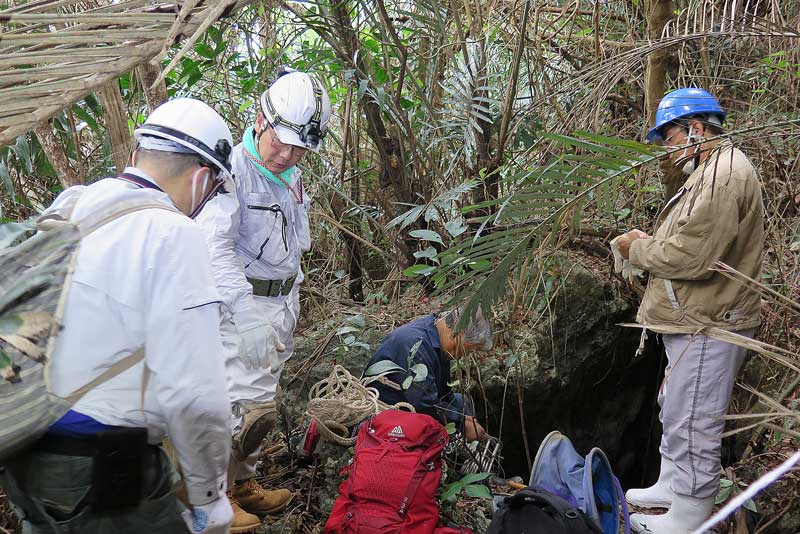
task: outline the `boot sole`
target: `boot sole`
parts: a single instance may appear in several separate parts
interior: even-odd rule
[[[238,527],[231,527],[229,532],[232,534],[243,534],[255,531],[261,526],[261,522],[252,526]]]
[[[667,509],[672,505],[671,501],[645,501],[627,498],[626,499],[627,502],[632,505],[641,508],[654,509],[658,508]]]

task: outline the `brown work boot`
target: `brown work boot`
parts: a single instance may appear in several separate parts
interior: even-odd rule
[[[292,493],[285,489],[271,490],[266,490],[253,479],[247,479],[234,484],[230,491],[232,498],[237,500],[241,508],[252,514],[261,515],[276,513],[285,509],[291,501],[293,497]]]
[[[227,492],[233,512],[233,518],[230,529],[230,534],[240,534],[250,532],[255,530],[261,525],[261,521],[259,517],[253,514],[246,512],[235,498],[231,496],[231,492]]]

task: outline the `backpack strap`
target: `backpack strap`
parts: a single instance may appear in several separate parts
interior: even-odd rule
[[[115,204],[91,214],[74,223],[78,229],[83,239],[100,228],[126,215],[136,212],[151,209],[160,209],[178,213],[182,213],[176,208],[163,203],[153,202],[129,201]],[[65,397],[68,402],[73,405],[92,389],[117,376],[144,360],[144,348],[140,348],[112,365],[97,377]],[[142,382],[141,393],[142,411],[144,408],[144,396],[149,378],[149,370],[145,365]],[[74,202],[68,209],[68,213],[57,216],[47,216],[46,220],[59,222],[64,221],[63,216],[71,216],[75,206]]]
[[[107,369],[97,377],[64,398],[72,405],[76,403],[87,393],[92,389],[102,384],[124,372],[144,359],[144,349],[141,348],[120,360]],[[143,379],[142,396],[143,403],[144,389],[147,383]]]
[[[625,530],[625,534],[630,534],[630,516],[627,502],[619,480],[616,476],[612,476],[616,492],[621,505],[623,514]]]
[[[183,214],[177,208],[158,202],[143,202],[131,201],[129,202],[119,203],[106,209],[88,215],[76,223],[80,231],[82,237],[86,237],[103,226],[134,212],[151,209],[159,209]]]
[[[412,501],[425,475],[428,471],[432,471],[432,468],[427,471],[420,469],[424,456],[421,455],[415,467],[414,472],[407,486],[399,508],[398,513],[401,517],[405,517],[407,512],[408,507]]]

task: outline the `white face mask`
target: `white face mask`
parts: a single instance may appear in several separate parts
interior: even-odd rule
[[[205,199],[205,192],[207,187],[210,174],[210,170],[206,168],[196,170],[191,179],[192,181],[192,196],[190,208],[190,214],[194,214],[197,209]],[[203,173],[203,179],[201,185],[198,179],[198,173]]]
[[[698,155],[700,149],[700,145],[696,145],[692,147],[687,146],[675,164],[680,165],[682,161],[685,161],[681,167],[683,174],[687,175],[691,175],[697,167]],[[687,139],[687,145],[698,141],[705,141],[704,137],[698,135],[694,135],[691,125],[688,130]],[[690,155],[689,151],[691,147],[693,150]]]

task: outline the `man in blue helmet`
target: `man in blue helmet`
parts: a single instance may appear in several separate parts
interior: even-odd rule
[[[720,139],[725,113],[715,98],[704,89],[686,88],[668,93],[657,107],[656,123],[646,137],[670,149],[670,159],[688,176],[684,184],[668,202],[658,217],[654,236],[632,229],[617,241],[621,254],[632,266],[649,272],[649,282],[636,318],[639,323],[662,336],[668,360],[664,381],[658,395],[663,432],[660,446],[661,460],[659,480],[650,488],[629,490],[625,496],[631,504],[649,508],[670,508],[665,515],[633,514],[631,523],[634,531],[658,534],[682,534],[691,532],[710,515],[719,486],[721,435],[733,386],[747,350],[702,334],[702,328],[717,327],[752,339],[760,323],[760,299],[758,294],[710,269],[718,260],[756,280],[760,279],[764,236],[764,212],[759,177],[751,161],[729,140]]]

